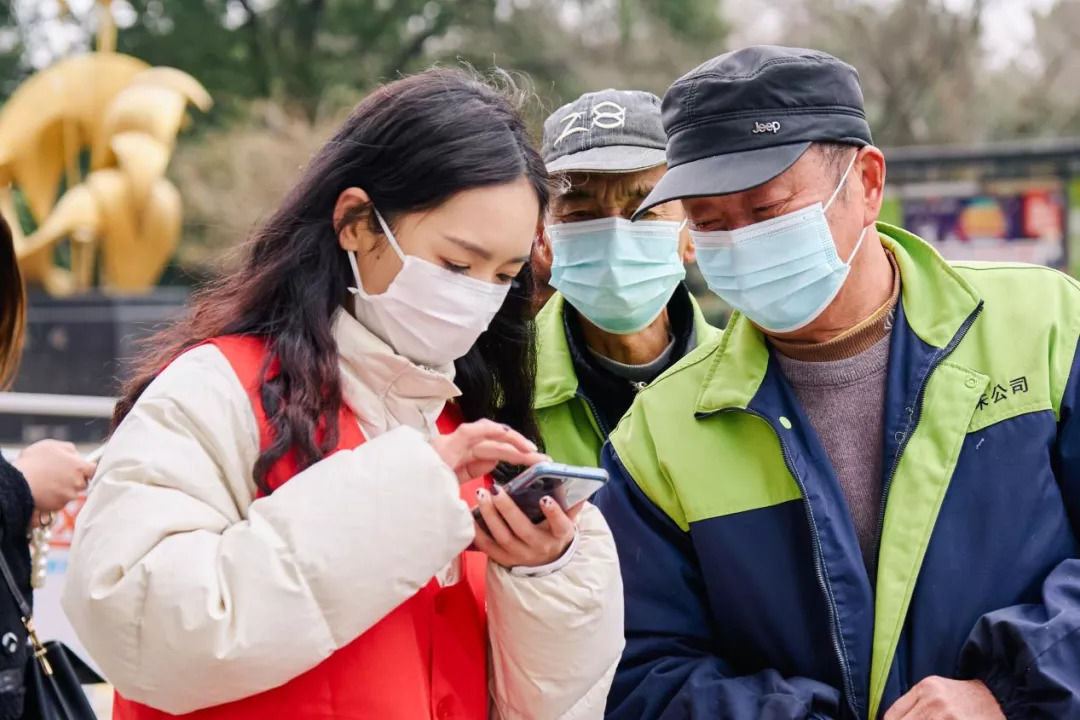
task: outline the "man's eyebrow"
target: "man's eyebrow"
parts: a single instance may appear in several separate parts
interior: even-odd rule
[[[627,196],[628,200],[637,204],[640,205],[651,192],[652,188],[643,186],[630,190]]]
[[[564,202],[586,201],[595,199],[593,194],[583,189],[571,189],[571,190],[559,196],[557,200]]]
[[[580,188],[578,189],[573,189],[559,196],[559,200],[564,202],[587,201],[592,201],[597,200],[596,194]],[[647,185],[641,185],[625,191],[625,193],[618,193],[631,202],[636,201],[639,203],[645,199],[653,189],[653,186]]]
[[[788,203],[795,199],[798,194],[794,189],[789,192],[782,192],[768,196],[756,198],[752,205],[754,209],[768,208]]]

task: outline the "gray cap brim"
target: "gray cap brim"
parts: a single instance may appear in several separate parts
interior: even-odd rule
[[[744,191],[765,184],[791,167],[811,145],[811,141],[770,147],[706,157],[669,168],[635,213],[632,219],[636,219],[650,208],[676,199],[725,195]]]
[[[546,166],[549,173],[585,172],[608,173],[625,173],[641,171],[666,164],[666,154],[664,149],[622,145],[613,145],[593,148],[557,158]]]

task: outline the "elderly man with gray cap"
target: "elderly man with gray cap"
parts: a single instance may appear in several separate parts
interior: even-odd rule
[[[722,338],[695,350],[638,396],[603,453],[612,481],[596,498],[616,537],[624,577],[627,646],[608,701],[609,718],[827,718],[892,720],[1080,717],[1080,285],[1045,267],[945,262],[929,244],[898,228],[877,223],[885,180],[885,157],[871,143],[857,72],[832,56],[811,50],[753,46],[717,57],[675,82],[663,101],[669,170],[638,211],[680,199],[689,218],[699,265],[711,289],[737,310]]]
[[[601,446],[640,390],[697,345],[718,332],[709,326],[683,283],[685,265],[693,256],[680,203],[657,203],[641,213],[639,222],[629,220],[665,174],[665,137],[660,115],[660,99],[648,92],[607,90],[587,94],[554,112],[544,125],[543,155],[550,173],[563,180],[563,189],[552,198],[549,224],[535,246],[532,260],[541,275],[549,268],[550,284],[558,290],[538,315],[538,361],[535,406],[545,451],[559,462],[590,466],[599,465]]]

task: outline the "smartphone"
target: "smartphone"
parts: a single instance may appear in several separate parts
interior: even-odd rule
[[[508,493],[523,512],[536,525],[546,519],[538,503],[545,496],[551,496],[565,511],[589,498],[610,480],[605,469],[547,462],[537,464],[527,469],[504,485],[500,486],[500,491]],[[478,507],[473,509],[473,515],[482,528],[487,529]]]

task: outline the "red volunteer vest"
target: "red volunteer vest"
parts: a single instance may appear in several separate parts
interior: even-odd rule
[[[461,555],[463,581],[442,589],[434,579],[364,634],[313,669],[276,688],[245,699],[177,717],[115,696],[113,720],[161,720],[178,717],[194,720],[267,720],[274,717],[301,720],[484,720],[488,713],[484,589],[486,555],[469,551]],[[252,337],[230,336],[209,341],[225,355],[250,395],[263,449],[271,443],[271,431],[258,394],[259,372],[266,354],[265,343]],[[339,450],[355,448],[365,440],[353,413],[343,405],[339,417]],[[291,451],[273,466],[267,482],[274,490],[298,472],[295,454]],[[457,407],[449,403],[437,422],[440,433],[450,433],[463,421]],[[461,488],[462,497],[469,502],[483,478]],[[288,618],[282,618],[282,632],[303,632],[302,628],[288,629]],[[189,689],[196,696],[200,688]]]

